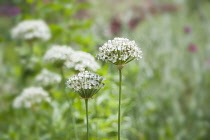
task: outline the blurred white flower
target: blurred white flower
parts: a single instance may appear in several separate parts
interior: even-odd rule
[[[22,93],[17,97],[15,99],[13,103],[13,107],[16,108],[21,108],[21,107],[25,108],[29,108],[36,104],[38,104],[42,102],[43,101],[49,102],[51,101],[49,96],[47,92],[41,87],[30,87],[25,89],[24,89]]]
[[[76,75],[73,76],[69,78],[67,82],[66,81],[67,87],[74,89],[80,96],[80,97],[85,98],[85,99],[90,98],[100,90],[104,85],[105,84],[101,82],[106,79],[99,75],[88,71],[83,71],[85,72],[81,72]]]
[[[81,71],[85,71],[87,69],[91,69],[89,70],[95,71],[100,68],[99,64],[96,62],[94,57],[90,54],[85,52],[79,51],[75,51],[74,54],[73,52],[71,56],[70,54],[70,57],[66,60],[65,65],[68,68],[74,68],[76,70]]]
[[[19,38],[29,40],[38,38],[44,40],[49,40],[51,36],[50,30],[47,25],[43,20],[27,20],[20,22],[18,25],[13,28],[11,32],[12,36],[12,38]]]
[[[53,47],[51,48],[45,53],[44,58],[43,57],[44,62],[48,63],[55,64],[63,65],[64,63],[67,59],[67,58],[71,56],[74,51],[69,47],[68,46],[64,46],[54,45],[55,46],[51,46]]]
[[[116,65],[123,65],[128,63],[133,60],[137,59],[142,58],[142,52],[140,48],[138,48],[135,42],[136,41],[131,41],[126,38],[114,38],[114,40],[110,40],[101,47],[99,49],[99,54],[97,55],[98,59],[102,59],[101,60],[106,62],[110,62]]]
[[[37,75],[35,79],[37,83],[44,87],[52,86],[53,85],[57,84],[61,82],[61,76],[58,74],[50,71],[46,69],[43,69],[40,74]]]

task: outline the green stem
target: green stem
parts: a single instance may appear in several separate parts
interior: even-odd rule
[[[118,114],[118,140],[120,140],[120,121],[121,107],[121,91],[122,77],[122,69],[119,69],[119,101]]]
[[[65,77],[63,67],[61,67],[60,69],[61,77],[62,75],[61,87],[64,93],[65,94],[68,101],[69,106],[73,106],[73,104],[74,99],[73,98],[72,103],[70,103],[70,99],[67,94],[64,88],[65,88],[64,84],[65,86]],[[74,110],[73,112],[73,107],[72,107],[68,113],[68,117],[70,112],[71,116],[72,115],[71,119],[72,118],[71,122],[72,120],[74,132],[74,137],[75,135],[76,140],[78,140],[78,135],[76,126],[76,122],[75,118],[73,114]],[[68,135],[67,136],[68,138]]]
[[[62,78],[61,83],[61,87],[63,91],[65,91],[64,88],[65,88],[64,84],[65,86],[65,79],[63,67],[60,67],[60,71]]]
[[[87,126],[87,140],[89,140],[89,128],[88,115],[88,99],[85,99],[86,112],[86,116]]]
[[[95,109],[95,116],[97,119],[98,115],[97,117],[98,112],[97,107],[97,101],[95,97],[94,99],[95,103],[94,101],[95,105],[94,103]],[[96,139],[98,139],[98,122],[96,120]]]

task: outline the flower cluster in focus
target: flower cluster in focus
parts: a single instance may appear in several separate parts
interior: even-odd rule
[[[45,87],[47,87],[57,84],[61,82],[61,76],[59,74],[52,72],[48,71],[50,70],[44,69],[43,69],[40,74],[37,75],[35,79],[36,81],[36,82]]]
[[[99,54],[97,55],[98,59],[102,59],[101,60],[106,62],[110,62],[116,65],[122,65],[126,64],[131,61],[137,59],[142,58],[142,52],[140,48],[138,48],[135,42],[136,41],[131,41],[126,38],[115,38],[112,40],[110,40],[101,47],[99,49]]]
[[[76,75],[73,76],[69,78],[66,84],[67,84],[67,87],[74,89],[81,97],[86,99],[89,98],[90,98],[100,90],[104,85],[105,84],[101,82],[105,79],[103,77],[99,75],[88,71],[83,71],[85,72],[81,72]]]
[[[21,107],[25,108],[29,108],[36,104],[38,104],[42,102],[43,101],[50,102],[50,98],[47,92],[40,87],[31,87],[24,89],[22,93],[17,97],[15,99],[13,103],[13,107],[16,108],[21,108]]]
[[[93,71],[95,71],[100,68],[99,64],[96,62],[94,57],[90,54],[85,52],[79,51],[75,51],[67,60],[65,63],[65,66],[68,68],[73,68],[78,71],[85,71],[86,68],[88,68]]]
[[[14,38],[18,38],[28,40],[36,39],[38,38],[44,40],[49,40],[51,36],[50,30],[47,25],[43,20],[26,20],[22,22],[21,22],[16,26],[12,29],[11,34],[12,32],[12,37]]]

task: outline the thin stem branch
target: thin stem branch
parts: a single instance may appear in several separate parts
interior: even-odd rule
[[[120,121],[121,107],[121,91],[122,77],[122,69],[118,69],[119,71],[119,101],[118,114],[118,140],[120,140]]]
[[[86,112],[86,116],[87,126],[87,140],[89,140],[89,128],[88,115],[88,99],[85,99]]]

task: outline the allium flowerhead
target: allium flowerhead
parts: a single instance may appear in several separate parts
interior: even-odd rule
[[[188,50],[193,53],[197,52],[197,46],[195,44],[191,44],[188,46]]]
[[[47,92],[40,87],[31,87],[24,89],[22,93],[17,97],[15,99],[13,103],[13,107],[16,108],[21,108],[21,107],[25,108],[29,108],[44,101],[46,102],[50,102],[50,98]]]
[[[80,71],[84,71],[88,69],[93,70],[91,71],[95,71],[100,68],[99,64],[96,62],[94,57],[90,54],[85,52],[80,51],[76,51],[69,56],[65,63],[65,66],[68,68],[73,68],[75,70]]]
[[[43,20],[26,20],[19,23],[19,24],[12,29],[11,34],[12,32],[12,37],[14,38],[18,38],[26,40],[40,39],[45,40],[49,40],[51,36],[50,30],[47,25]]]
[[[190,26],[185,26],[184,28],[184,32],[187,34],[191,33],[192,30]]]
[[[37,75],[35,79],[38,84],[44,87],[48,87],[52,86],[61,82],[61,76],[58,74],[50,71],[46,69],[44,69],[40,72],[41,73]]]
[[[50,63],[58,66],[62,66],[69,56],[72,56],[70,55],[74,52],[73,51],[70,47],[66,46],[61,46],[55,45],[51,47],[45,54],[43,59],[45,63]]]
[[[92,98],[92,96],[98,92],[104,85],[103,81],[104,79],[103,77],[99,75],[88,71],[83,71],[85,72],[81,72],[76,75],[73,76],[69,78],[67,82],[66,81],[67,87],[71,88],[80,95],[80,97],[85,99]]]
[[[116,65],[124,65],[128,63],[133,60],[137,59],[142,58],[142,52],[140,48],[138,48],[135,42],[136,41],[131,41],[126,38],[115,38],[112,40],[110,40],[103,45],[103,46],[99,48],[99,54],[97,55],[98,59],[100,59],[103,61],[112,63]]]

